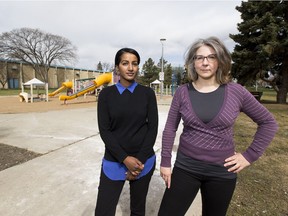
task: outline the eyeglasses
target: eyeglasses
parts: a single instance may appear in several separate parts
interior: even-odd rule
[[[207,56],[200,55],[196,55],[194,58],[195,62],[199,62],[199,63],[204,61],[205,59],[206,58],[209,63],[212,63],[216,61],[217,59],[217,55],[215,54],[211,54]]]

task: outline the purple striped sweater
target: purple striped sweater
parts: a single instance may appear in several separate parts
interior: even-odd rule
[[[257,160],[262,154],[272,140],[278,128],[278,126],[272,114],[261,104],[254,97],[249,91],[239,84],[231,82],[226,84],[224,102],[220,111],[213,120],[206,124],[201,121],[196,115],[192,109],[191,102],[188,91],[188,84],[184,84],[177,89],[173,98],[163,133],[162,141],[161,162],[161,166],[166,167],[171,167],[171,153],[180,120],[182,119],[183,123],[183,130],[180,137],[178,150],[193,159],[220,164],[223,164],[225,159],[233,155],[235,151],[233,136],[233,127],[236,119],[241,111],[252,119],[258,126],[253,141],[243,153],[243,156],[251,163]]]

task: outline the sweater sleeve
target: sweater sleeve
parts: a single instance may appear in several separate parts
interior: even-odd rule
[[[108,96],[108,91],[104,91],[109,89],[103,89],[100,93],[98,99],[97,112],[98,124],[100,135],[104,143],[106,148],[119,162],[123,162],[123,161],[128,155],[120,145],[118,141],[115,137],[111,131],[111,125],[109,111],[107,102]]]
[[[150,156],[151,150],[154,146],[158,131],[158,113],[157,102],[155,94],[153,90],[149,88],[148,91],[148,108],[147,117],[148,131],[146,135],[141,148],[138,154],[137,153],[137,158],[143,163],[145,163],[149,156]]]
[[[178,88],[176,91],[174,96],[169,110],[168,115],[162,137],[161,161],[160,165],[163,167],[171,167],[172,149],[173,147],[176,134],[181,118],[180,109],[181,103],[180,105],[181,97],[181,88]]]
[[[257,125],[257,129],[252,142],[250,146],[246,150],[242,155],[251,163],[257,160],[264,152],[274,137],[276,132],[278,129],[278,125],[272,114],[259,102],[255,98],[249,91],[243,88],[243,96],[242,111],[254,121]]]

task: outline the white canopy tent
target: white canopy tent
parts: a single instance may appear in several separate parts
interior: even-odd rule
[[[153,85],[160,85],[162,83],[157,79],[155,80],[151,83],[150,82],[150,87]]]
[[[46,90],[46,94],[45,95],[46,101],[48,101],[48,84],[41,81],[36,78],[33,78],[22,85],[22,91],[19,96],[24,98],[27,103],[30,98],[31,103],[33,103],[33,91],[34,87],[44,86],[45,90]],[[24,86],[30,86],[30,97],[28,93],[24,92]]]
[[[156,93],[157,91],[157,87],[161,88],[159,87],[161,87],[161,82],[157,79],[155,80],[151,83],[150,84],[150,88],[153,88]]]

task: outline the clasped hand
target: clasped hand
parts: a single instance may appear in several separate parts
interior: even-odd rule
[[[127,168],[128,170],[126,174],[126,179],[129,180],[135,180],[140,173],[141,173],[144,168],[144,164],[136,158],[132,156],[127,156],[123,162]]]

